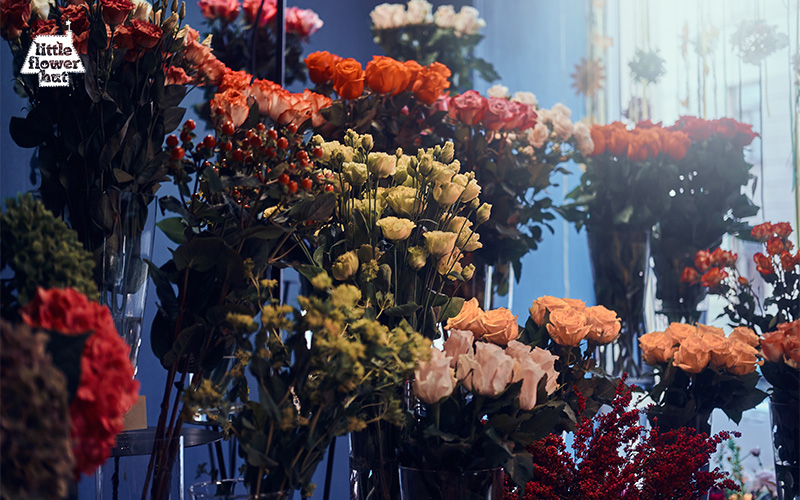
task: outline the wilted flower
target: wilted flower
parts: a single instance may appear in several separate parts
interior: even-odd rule
[[[359,265],[359,261],[356,250],[352,250],[341,255],[336,259],[332,267],[332,273],[335,279],[342,281],[349,279],[354,276],[358,269]]]
[[[418,270],[422,268],[426,265],[427,259],[429,256],[429,252],[424,248],[419,246],[415,246],[408,249],[408,253],[407,260],[411,269]]]

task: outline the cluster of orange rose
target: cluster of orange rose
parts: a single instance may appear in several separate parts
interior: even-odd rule
[[[434,103],[450,85],[451,71],[443,64],[436,62],[424,67],[412,60],[401,62],[389,57],[381,56],[373,56],[373,60],[368,63],[365,70],[359,62],[351,58],[344,59],[337,55],[324,51],[311,53],[305,60],[311,81],[318,85],[332,83],[335,91],[343,99],[355,99],[362,95],[366,87],[374,93],[385,95],[395,95],[410,90],[419,101],[429,105]]]
[[[607,125],[594,125],[591,129],[591,137],[595,147],[590,156],[596,156],[606,153],[618,157],[625,156],[632,161],[643,161],[653,159],[663,153],[673,160],[678,161],[684,158],[691,143],[690,137],[684,132],[665,128],[660,125],[649,122],[639,122],[635,129],[630,130],[621,122],[617,121]]]
[[[638,339],[646,363],[653,365],[671,362],[675,366],[686,372],[696,374],[708,368],[725,371],[734,375],[744,375],[754,372],[757,366],[763,363],[759,358],[759,337],[748,327],[736,327],[727,338],[722,329],[701,324],[695,326],[682,323],[671,323],[665,331],[648,333]]]
[[[614,312],[600,305],[589,307],[581,300],[548,296],[544,296],[535,300],[529,310],[531,319],[538,325],[546,324],[546,329],[553,340],[559,345],[573,347],[579,345],[583,340],[587,340],[602,344],[613,342],[619,337],[621,326],[621,321]]]
[[[218,87],[218,92],[210,102],[212,117],[217,120],[230,121],[236,129],[247,119],[251,102],[257,103],[261,115],[267,116],[278,125],[299,127],[309,120],[314,128],[326,122],[320,111],[331,104],[331,98],[306,90],[301,93],[292,93],[270,80],[253,79],[251,75],[244,71],[234,71],[227,68]]]
[[[505,345],[518,338],[519,334],[517,320],[518,316],[513,315],[508,309],[502,308],[486,311],[479,307],[477,299],[473,298],[465,302],[458,316],[448,319],[445,329],[450,330],[454,329],[469,331],[474,335],[475,340],[485,340],[500,345]]]
[[[794,321],[778,324],[776,330],[765,334],[761,340],[761,345],[764,357],[767,361],[774,362],[783,362],[796,369],[800,369],[800,319]]]

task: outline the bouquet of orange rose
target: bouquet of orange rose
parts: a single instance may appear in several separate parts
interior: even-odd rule
[[[483,311],[474,298],[466,302],[458,315],[448,320],[446,326],[448,333],[442,349],[431,347],[431,360],[419,362],[412,388],[419,402],[410,413],[402,445],[401,476],[415,473],[412,469],[466,472],[503,466],[514,482],[522,486],[531,479],[531,456],[524,448],[553,431],[574,428],[579,410],[578,390],[593,401],[586,410],[591,416],[607,398],[613,398],[615,384],[594,368],[590,356],[596,345],[613,341],[619,333],[619,320],[614,313],[602,307],[588,308],[581,302],[545,297],[534,302],[526,328],[520,329],[515,315],[505,308]],[[445,493],[459,494],[466,499],[469,492],[449,490],[453,485],[423,479],[420,485],[434,498],[456,498]],[[583,340],[587,340],[583,356],[577,347]]]
[[[715,408],[721,409],[736,423],[740,422],[743,411],[756,407],[768,394],[756,388],[759,378],[756,368],[763,363],[758,349],[759,337],[748,327],[737,327],[727,337],[722,329],[701,324],[671,323],[665,331],[644,334],[639,340],[645,362],[655,367],[660,380],[649,393],[655,404],[648,413],[648,417],[654,424],[668,430],[689,426],[710,435],[709,416]]]

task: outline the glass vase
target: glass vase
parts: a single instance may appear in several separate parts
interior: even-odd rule
[[[589,228],[587,231],[596,303],[616,312],[622,323],[621,333],[618,341],[610,345],[599,348],[598,363],[608,374],[619,377],[626,372],[629,376],[629,382],[644,387],[648,387],[652,378],[650,369],[643,362],[638,344],[638,337],[645,333],[644,316],[644,305],[647,269],[649,261],[649,232],[617,228],[613,227]]]
[[[378,421],[368,424],[364,430],[350,433],[349,437],[350,447],[350,500],[400,500],[398,468],[398,460],[396,454],[397,428],[384,421]]]
[[[399,470],[400,488],[400,500],[502,500],[504,492],[504,472],[502,468],[487,469],[470,471],[426,470],[400,466]]]
[[[779,500],[795,500],[800,499],[800,399],[793,397],[782,398],[778,402],[774,395],[770,398],[770,414],[775,467]]]
[[[136,373],[142,333],[142,326],[146,299],[148,275],[148,267],[145,261],[152,258],[155,224],[156,196],[130,192],[109,193],[108,199],[113,208],[110,212],[113,221],[110,225],[113,229],[109,232],[96,252],[98,267],[101,302],[109,307],[116,327],[119,333],[130,347],[130,358]]]
[[[189,487],[190,500],[290,500],[294,497],[292,491],[252,493],[245,483],[243,478],[237,479],[227,479],[219,481],[206,482],[194,484]]]

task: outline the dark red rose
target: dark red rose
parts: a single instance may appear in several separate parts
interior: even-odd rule
[[[22,30],[29,27],[28,22],[31,16],[31,10],[30,1],[22,0],[4,0],[0,5],[0,32],[5,39],[14,40],[19,37]]]
[[[769,275],[774,274],[774,267],[771,258],[761,253],[756,253],[753,258],[757,266],[757,271],[762,274]]]
[[[76,37],[89,29],[89,23],[86,12],[86,5],[71,4],[64,7],[62,7],[61,22],[61,26],[66,26],[67,19],[71,22],[70,29]]]
[[[755,226],[751,230],[751,236],[755,239],[763,242],[770,238],[773,234],[773,225],[769,222],[765,222]]]
[[[714,131],[714,127],[711,122],[692,116],[683,116],[669,129],[674,130],[684,131],[694,142],[701,142],[711,137]]]
[[[478,92],[473,90],[468,90],[462,94],[448,99],[449,114],[452,119],[460,122],[466,125],[476,125],[480,120],[484,111],[488,104],[487,99]]]
[[[772,225],[771,229],[777,236],[783,238],[787,238],[793,231],[791,225],[787,222],[780,222]]]
[[[138,47],[134,38],[132,25],[121,25],[116,28],[114,38],[115,46],[118,48],[130,50]]]
[[[59,35],[59,27],[57,21],[54,19],[46,20],[36,19],[32,24],[32,36],[51,35]]]
[[[734,146],[742,148],[748,145],[752,142],[754,138],[760,135],[752,130],[752,125],[739,123],[737,125],[737,131],[731,142],[735,145]]]
[[[139,46],[145,49],[151,49],[157,45],[160,40],[163,33],[160,27],[148,22],[134,19],[131,23],[134,39]]]
[[[705,272],[712,266],[713,262],[711,255],[707,250],[699,250],[696,254],[694,260],[695,268],[700,272]]]
[[[778,255],[782,253],[785,249],[784,245],[783,240],[777,237],[773,237],[768,240],[766,247],[767,251],[770,256]]]
[[[509,101],[503,98],[491,97],[487,99],[487,105],[481,116],[480,124],[490,130],[497,131],[504,127],[504,125],[512,119],[514,115]]]
[[[718,247],[713,251],[711,255],[712,263],[718,266],[724,267],[735,266],[737,259],[737,255],[731,252],[723,250]]]
[[[781,266],[785,271],[790,270],[794,267],[795,261],[791,253],[787,251],[783,251],[780,256]]]
[[[130,12],[135,8],[134,4],[128,0],[100,0],[100,4],[102,7],[102,13],[104,21],[111,26],[116,26],[122,24],[125,20]]]
[[[702,276],[701,281],[702,286],[706,287],[713,288],[717,286],[728,276],[727,272],[716,267],[712,267]]]
[[[692,267],[686,266],[681,275],[681,282],[692,284],[700,283],[700,276],[698,272]]]

